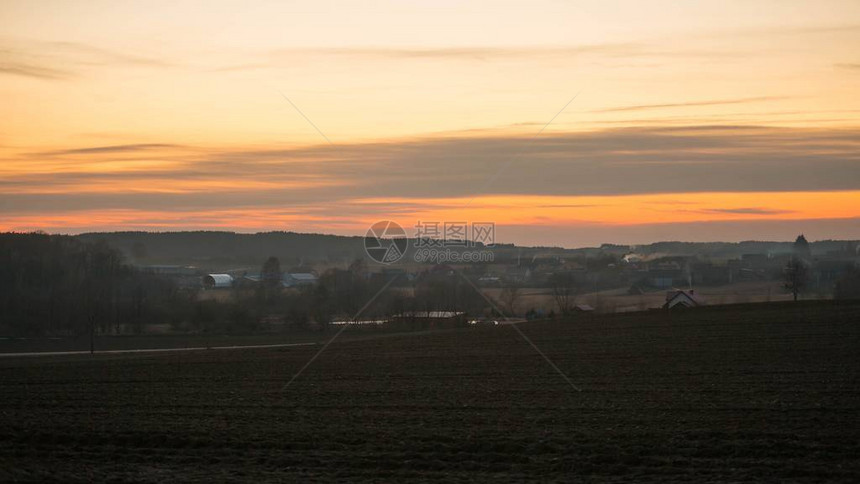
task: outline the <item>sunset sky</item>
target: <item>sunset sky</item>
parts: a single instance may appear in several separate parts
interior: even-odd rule
[[[411,231],[418,221],[495,221],[497,242],[578,247],[605,242],[787,240],[802,232],[812,239],[860,237],[860,1],[690,1],[373,2],[273,1],[0,1],[0,230],[72,233],[113,230],[281,230],[359,235],[376,220],[393,219]]]

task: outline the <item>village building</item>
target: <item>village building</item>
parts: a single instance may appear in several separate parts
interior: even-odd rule
[[[209,289],[219,289],[228,288],[232,287],[234,283],[234,279],[231,275],[227,274],[208,274],[203,277],[203,284],[204,288]]]
[[[316,275],[309,273],[285,273],[282,278],[282,285],[285,287],[289,287],[306,286],[315,284],[318,280]]]

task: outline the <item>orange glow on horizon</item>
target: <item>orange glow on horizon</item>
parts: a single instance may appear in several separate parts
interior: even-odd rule
[[[126,209],[73,211],[49,214],[45,213],[0,217],[0,231],[27,231],[41,229],[73,233],[101,227],[105,230],[162,230],[207,229],[249,231],[268,231],[273,230],[331,232],[360,235],[377,220],[391,219],[408,228],[421,221],[491,221],[500,226],[517,225],[570,227],[651,225],[702,222],[758,220],[860,219],[860,191],[826,192],[685,193],[613,196],[485,196],[470,200],[466,198],[434,199],[363,199],[350,201],[353,207],[365,207],[349,217],[338,217],[338,206],[290,207],[260,207],[237,209],[159,211]],[[405,206],[394,213],[386,213],[386,208],[400,205]]]
[[[736,220],[793,220],[817,218],[860,218],[860,191],[834,191],[830,192],[757,192],[667,193],[643,195],[583,196],[485,196],[471,200],[467,198],[437,199],[373,199],[356,201],[360,204],[371,204],[383,207],[387,204],[401,203],[428,207],[417,209],[408,216],[416,220],[451,221],[467,219],[471,221],[494,221],[498,224],[537,225],[633,225]]]

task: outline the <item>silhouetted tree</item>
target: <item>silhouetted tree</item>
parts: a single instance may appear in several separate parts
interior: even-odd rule
[[[261,282],[266,286],[271,288],[272,287],[280,285],[284,274],[282,273],[279,259],[271,255],[264,263],[261,270]]]
[[[278,300],[282,290],[282,286],[283,274],[281,270],[280,262],[277,257],[271,256],[264,263],[260,272],[260,283],[256,291],[258,302],[267,305],[271,304]],[[237,300],[242,299],[240,296]]]
[[[800,234],[796,239],[793,245],[793,252],[795,256],[801,259],[806,260],[811,259],[811,250],[809,244],[807,240],[803,234]]]
[[[549,281],[553,297],[559,310],[563,316],[569,315],[572,311],[574,306],[576,294],[576,284],[572,275],[568,273],[555,273],[550,277]]]
[[[515,285],[511,285],[503,288],[499,296],[503,309],[507,312],[506,316],[516,316],[516,305],[520,298],[521,292],[519,287]]]
[[[797,257],[792,257],[786,265],[784,269],[784,286],[793,296],[793,300],[797,301],[799,295],[804,289],[808,282],[808,268],[805,262],[801,259]]]

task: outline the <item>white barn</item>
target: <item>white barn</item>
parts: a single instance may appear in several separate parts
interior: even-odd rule
[[[233,286],[234,280],[232,276],[228,274],[208,274],[203,277],[203,284],[206,289],[210,289],[229,288]]]

